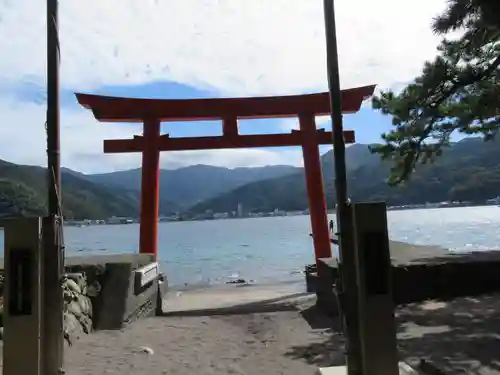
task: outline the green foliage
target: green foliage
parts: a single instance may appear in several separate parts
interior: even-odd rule
[[[500,0],[451,0],[445,13],[435,19],[433,26],[435,32],[445,37],[439,46],[439,55],[431,62],[426,63],[420,76],[399,93],[388,90],[373,98],[373,108],[392,116],[394,129],[382,135],[384,143],[372,146],[370,151],[380,154],[383,160],[390,160],[392,164],[389,184],[396,185],[408,179],[418,163],[424,164],[435,160],[450,143],[450,137],[455,131],[466,135],[481,134],[485,140],[491,140],[498,133],[500,122]],[[461,35],[453,39],[452,33]]]
[[[104,219],[114,215],[137,217],[139,205],[137,193],[116,187],[109,187],[98,185],[69,173],[63,172],[62,177],[63,199],[63,213],[66,218],[73,219]],[[46,168],[17,165],[0,160],[0,216],[42,216],[46,214],[47,200],[47,188],[46,183],[47,177]]]
[[[43,200],[37,191],[27,186],[23,183],[1,178],[0,181],[0,215],[5,216],[28,216],[43,215],[45,211],[45,206]]]

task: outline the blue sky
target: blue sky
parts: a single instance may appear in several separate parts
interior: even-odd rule
[[[60,4],[61,86],[61,145],[63,166],[88,173],[96,173],[135,168],[141,165],[140,154],[103,155],[102,140],[126,138],[141,133],[141,126],[134,124],[98,124],[89,113],[77,105],[72,92],[99,93],[120,96],[168,98],[191,98],[284,95],[327,91],[324,20],[321,0],[100,0],[97,5],[86,0],[66,0]],[[375,84],[382,89],[400,87],[402,82],[411,81],[420,71],[424,62],[434,57],[439,39],[429,27],[432,20],[444,7],[446,0],[423,0],[417,3],[395,0],[351,0],[336,2],[337,27],[341,83],[343,88]],[[31,165],[46,165],[45,104],[46,69],[45,64],[45,3],[28,0],[0,2],[0,121],[0,159]],[[230,167],[286,164],[301,165],[301,148],[250,149],[162,153],[161,161],[162,168],[175,168],[200,163]],[[390,119],[372,111],[368,103],[358,114],[345,115],[344,128],[355,130],[358,142],[371,143],[380,139],[380,134],[390,128]],[[240,121],[240,133],[276,133],[291,130],[297,123],[291,120]],[[176,136],[188,136],[220,134],[220,124],[206,123],[169,124],[162,129]],[[329,124],[322,119],[318,126],[328,128]]]

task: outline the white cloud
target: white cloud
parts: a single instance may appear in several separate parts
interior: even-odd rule
[[[280,121],[280,128],[281,128],[283,132],[289,132],[293,130],[299,129],[299,120],[296,118],[290,118],[288,119],[284,119]],[[316,124],[316,127],[319,128],[331,129],[330,122],[331,119],[330,116],[316,116],[315,120]]]
[[[322,1],[318,0],[102,0],[98,1],[66,0],[60,2],[60,30],[62,50],[62,82],[66,87],[81,90],[91,90],[104,84],[129,84],[160,80],[172,80],[198,86],[210,86],[226,94],[244,95],[253,94],[287,93],[326,89],[325,56]],[[434,56],[437,38],[430,30],[431,19],[443,8],[444,0],[424,0],[417,2],[394,0],[337,0],[336,5],[342,87],[375,83],[385,87],[409,79],[419,72],[423,61]],[[0,2],[0,47],[2,54],[0,61],[0,78],[42,84],[45,76],[45,1],[7,0]]]
[[[105,124],[96,122],[92,117],[91,113],[86,111],[73,111],[61,110],[61,161],[63,165],[83,171],[102,170],[113,168],[125,168],[137,162],[139,158],[132,154],[102,156],[102,140],[106,138],[116,138],[131,137],[131,135],[140,131],[139,127],[126,126],[119,124]],[[40,104],[21,102],[12,97],[0,96],[0,103],[0,158],[20,164],[39,165],[46,165],[45,103]]]
[[[161,80],[175,81],[198,87],[209,87],[225,95],[249,95],[286,94],[327,90],[326,81],[322,0],[98,0],[66,0],[60,2],[60,31],[62,51],[61,80],[64,89],[79,91],[92,91],[104,85],[123,84],[137,84]],[[443,7],[445,0],[424,0],[417,2],[394,0],[336,0],[341,80],[343,87],[376,83],[383,87],[391,87],[407,81],[420,71],[423,61],[433,57],[438,40],[429,27],[431,20]],[[14,162],[45,165],[44,103],[30,104],[19,102],[4,93],[14,86],[22,84],[24,88],[45,90],[45,2],[28,0],[0,0],[0,124],[0,157]],[[97,124],[84,109],[77,111],[62,110],[62,160],[64,165],[84,172],[96,172],[129,168],[140,165],[140,156],[132,154],[102,155],[102,139],[129,137],[140,132],[139,128],[116,124]],[[291,151],[257,150],[241,150],[166,153],[161,157],[164,168],[197,163],[231,166],[277,164],[301,164],[301,155],[299,149]],[[296,120],[283,120],[283,130],[289,131],[297,124]],[[326,124],[324,120],[318,120],[318,125]]]
[[[93,119],[91,113],[86,111],[61,110],[61,162],[63,166],[87,173],[97,173],[139,167],[141,163],[141,158],[139,154],[103,154],[103,139],[131,138],[135,134],[141,134],[141,125],[105,123],[99,123]],[[0,159],[22,164],[46,166],[45,104],[39,104],[20,102],[11,97],[0,97]],[[302,158],[300,148],[277,151],[277,149],[254,149],[171,152],[161,153],[161,164],[163,168],[175,168],[195,164],[206,164],[230,167],[282,164],[300,165]]]
[[[162,154],[162,166],[165,168],[176,168],[188,165],[203,164],[228,167],[262,166],[271,165],[290,165],[301,166],[303,163],[301,149],[297,147],[292,149],[245,149],[223,150],[192,151],[176,152],[170,152]]]

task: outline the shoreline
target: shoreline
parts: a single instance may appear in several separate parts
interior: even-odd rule
[[[227,283],[223,282],[217,283],[199,283],[184,285],[169,284],[169,291],[177,293],[178,292],[193,292],[214,291],[218,291],[222,292],[245,288],[287,288],[299,290],[306,290],[305,279],[305,275],[299,279],[293,280],[281,280],[261,282],[256,281],[245,283]]]
[[[291,285],[299,284],[305,282],[305,273],[297,271],[296,273],[291,274],[291,277],[287,278],[273,278],[267,277],[261,281],[253,279],[247,279],[243,277],[236,278],[246,282],[235,283],[237,282],[231,283],[230,281],[236,279],[230,276],[213,281],[204,281],[192,283],[169,283],[169,289],[173,291],[192,291],[214,289],[223,289],[241,286],[251,287],[258,286],[268,287],[268,286]],[[168,280],[168,273],[167,278]]]

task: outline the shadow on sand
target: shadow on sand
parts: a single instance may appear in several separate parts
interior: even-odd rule
[[[328,316],[322,312],[314,305],[301,311],[301,315],[313,330],[324,330],[325,339],[319,342],[315,342],[307,345],[292,345],[284,355],[293,359],[306,361],[306,363],[320,367],[337,366],[345,364],[345,356],[344,351],[345,341],[343,336],[340,332],[339,318]]]
[[[345,342],[341,334],[333,332],[329,332],[328,338],[322,342],[316,342],[308,345],[300,346],[291,346],[289,350],[285,354],[285,356],[298,360],[302,360],[311,365],[322,367],[339,366],[345,364],[345,355],[343,350]]]
[[[338,329],[338,318],[327,316],[317,309],[314,303],[316,297],[310,293],[297,293],[286,296],[227,307],[164,312],[163,317],[188,317],[211,316],[211,317],[245,315],[251,314],[285,312],[290,311],[298,311],[302,317],[314,331],[326,339],[314,340],[305,345],[295,345],[292,341],[286,349],[284,355],[295,360],[300,360],[312,365],[322,367],[344,364],[344,340]],[[265,334],[266,328],[259,327],[256,333],[251,330],[253,326],[262,320],[264,325],[269,324],[267,319],[249,317],[249,320],[242,321],[238,320],[235,324],[246,327],[248,323],[251,334]],[[276,330],[274,322],[268,329]]]
[[[445,302],[426,303],[411,305],[398,309],[397,319],[398,325],[398,341],[401,358],[408,358],[415,357],[427,359],[451,373],[493,374],[500,373],[500,295],[487,295],[473,298],[467,297]]]
[[[401,360],[405,360],[414,365],[422,358],[451,374],[500,374],[500,295],[487,295],[473,298],[467,297],[445,302],[430,301],[425,303],[413,304],[398,308],[396,320],[398,328],[398,346]],[[330,328],[324,341],[305,346],[293,346],[285,355],[319,366],[332,366],[344,364],[344,339],[337,329]],[[303,315],[308,321],[317,314],[314,322],[309,323],[314,330],[327,326],[328,318],[322,317],[316,312],[304,312]],[[331,326],[338,327],[338,322],[330,322]]]

